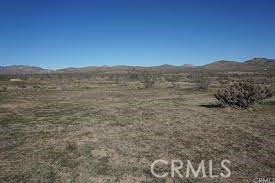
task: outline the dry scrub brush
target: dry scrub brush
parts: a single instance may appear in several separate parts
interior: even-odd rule
[[[193,75],[192,78],[193,78],[195,83],[194,90],[204,91],[208,90],[210,83],[210,79],[208,75],[209,74],[207,74],[203,72],[200,72],[196,73],[191,74]]]
[[[155,76],[152,74],[146,72],[144,73],[143,74],[143,78],[142,76],[143,80],[144,88],[148,89],[149,88],[153,87],[154,84],[156,80]]]
[[[254,104],[260,102],[265,99],[271,97],[272,97],[272,92],[270,88],[266,86],[259,85],[248,81],[241,81],[233,84],[224,89],[218,90],[216,94],[214,94],[214,95],[218,101],[219,100],[223,106],[229,106],[235,108],[241,109],[245,109]]]

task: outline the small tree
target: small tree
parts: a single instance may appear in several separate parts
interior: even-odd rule
[[[228,106],[240,109],[245,109],[252,105],[261,101],[267,98],[272,97],[272,93],[271,89],[266,86],[257,85],[252,83],[253,82],[245,81],[242,81],[235,83],[226,88],[217,91],[217,93],[213,95],[217,98],[215,99],[219,100],[224,106]]]

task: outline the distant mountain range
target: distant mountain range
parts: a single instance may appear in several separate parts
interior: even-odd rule
[[[275,59],[259,58],[254,58],[244,62],[228,61],[223,60],[215,62],[202,66],[203,69],[211,70],[224,71],[242,71],[246,72],[253,71],[275,70]]]
[[[28,74],[43,73],[52,72],[51,70],[45,69],[39,67],[23,65],[14,65],[10,66],[0,66],[0,74],[4,75],[15,74]]]
[[[20,65],[4,66],[0,66],[0,75],[19,74],[28,74],[51,73],[76,73],[99,72],[127,72],[132,69],[142,70],[165,71],[190,71],[200,69],[210,71],[218,71],[222,72],[225,71],[230,71],[235,72],[233,71],[252,72],[258,72],[270,70],[271,71],[275,71],[275,59],[261,58],[254,58],[243,62],[230,61],[222,60],[218,61],[202,66],[195,66],[191,64],[185,64],[181,66],[177,66],[165,64],[164,65],[147,67],[137,66],[128,66],[124,65],[114,66],[92,66],[77,68],[67,68],[56,70],[50,70],[32,66]]]

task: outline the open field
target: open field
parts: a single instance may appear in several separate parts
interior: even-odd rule
[[[94,0],[0,0],[0,183],[275,183],[275,0]]]
[[[221,108],[215,105],[216,101],[213,96],[216,86],[211,86],[209,91],[192,91],[192,84],[183,82],[182,87],[162,87],[158,85],[149,89],[124,87],[113,81],[101,80],[86,80],[84,81],[75,81],[75,87],[65,87],[66,83],[55,83],[54,88],[50,82],[43,85],[49,87],[30,90],[24,89],[20,91],[0,92],[0,182],[142,182],[250,182],[257,177],[275,177],[275,97],[267,100],[262,104],[257,105],[252,109],[242,111],[228,108]],[[150,171],[150,164],[157,159],[163,159],[169,161],[173,159],[185,161],[190,160],[195,163],[204,160],[212,160],[218,164],[223,158],[231,161],[230,168],[232,174],[230,178],[173,178],[169,177],[162,179],[154,178]],[[214,174],[222,171],[219,166],[214,166]],[[169,171],[168,167],[164,167],[161,171]]]

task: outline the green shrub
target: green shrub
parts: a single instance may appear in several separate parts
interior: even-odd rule
[[[241,81],[236,83],[235,83],[226,88],[217,91],[217,93],[213,95],[217,98],[215,99],[219,100],[224,106],[228,106],[236,108],[243,109],[248,108],[249,106],[259,102],[267,98],[272,97],[272,93],[271,89],[266,86],[257,85],[247,81]]]

